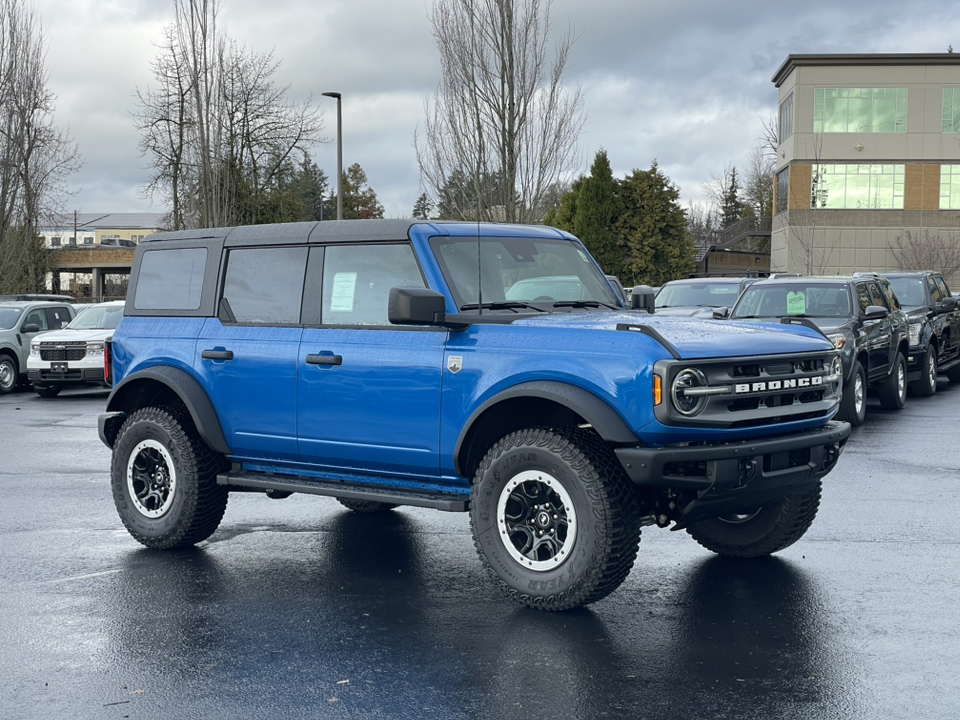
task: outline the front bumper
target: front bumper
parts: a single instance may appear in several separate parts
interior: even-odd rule
[[[106,385],[104,378],[104,367],[85,368],[81,367],[69,367],[63,371],[55,371],[48,369],[28,369],[28,381],[33,384],[66,386],[71,385],[82,385],[95,384]]]
[[[697,520],[751,507],[803,491],[832,470],[851,431],[849,422],[832,421],[817,429],[783,436],[722,444],[656,448],[642,447],[618,448],[615,452],[629,478],[638,486],[696,493],[696,498],[682,509],[677,529]]]

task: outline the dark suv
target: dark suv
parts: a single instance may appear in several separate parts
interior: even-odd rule
[[[912,391],[918,395],[933,395],[936,391],[938,373],[946,373],[951,382],[960,382],[960,311],[957,298],[953,297],[942,275],[931,271],[883,273],[892,286],[907,316],[909,327],[908,379]]]
[[[198,543],[214,533],[224,514],[229,492],[261,492],[274,499],[304,493],[333,496],[353,511],[377,514],[404,504],[467,513],[481,561],[504,590],[521,603],[554,611],[590,603],[616,590],[633,566],[642,525],[683,529],[708,550],[734,558],[767,555],[795,543],[811,525],[820,503],[821,480],[835,466],[851,426],[833,420],[839,404],[842,366],[838,351],[818,331],[805,327],[764,327],[665,317],[629,308],[576,237],[549,227],[467,223],[359,220],[182,231],[149,237],[136,249],[124,314],[109,346],[114,387],[100,422],[100,437],[113,451],[111,478],[115,505],[128,531],[145,546],[166,549]],[[652,293],[635,291],[632,304],[652,306]]]
[[[907,372],[906,361],[909,345],[907,318],[888,280],[874,273],[847,277],[798,277],[760,280],[746,288],[729,315],[731,320],[776,321],[791,323],[812,323],[842,352],[844,381],[839,417],[854,425],[861,425],[865,419],[867,386],[875,384],[881,405],[886,409],[900,409],[904,406],[907,390]],[[718,316],[728,315],[721,311]]]

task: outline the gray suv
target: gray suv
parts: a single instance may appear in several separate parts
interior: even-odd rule
[[[0,394],[8,393],[14,390],[20,382],[26,380],[27,372],[27,361],[30,351],[31,340],[40,332],[63,329],[76,315],[73,306],[66,302],[41,300],[28,301],[0,301]]]

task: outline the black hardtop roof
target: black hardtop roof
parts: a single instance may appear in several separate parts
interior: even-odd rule
[[[914,271],[885,271],[879,274],[885,277],[908,277],[934,275],[942,275],[942,273],[938,271],[928,270],[918,270]]]
[[[724,276],[714,276],[712,277],[685,278],[668,281],[664,283],[664,286],[668,284],[683,284],[706,283],[724,283],[737,284],[747,279],[759,280],[759,278],[738,277]]]
[[[534,226],[456,221],[397,219],[370,219],[366,220],[318,221],[185,230],[159,233],[148,236],[141,244],[178,240],[223,240],[226,246],[250,244],[284,244],[402,240],[410,238],[410,229],[418,224],[429,228],[439,235],[463,235],[465,227],[487,235],[500,236],[513,232],[547,237],[570,238],[568,234],[548,226]]]

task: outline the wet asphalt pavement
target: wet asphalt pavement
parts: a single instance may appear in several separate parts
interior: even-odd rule
[[[404,507],[383,517],[352,514],[332,499],[296,495],[280,502],[249,494],[232,494],[223,523],[210,540],[187,552],[143,550],[124,530],[113,507],[108,478],[109,452],[97,439],[96,421],[107,393],[75,390],[48,401],[24,391],[0,399],[0,719],[29,718],[525,718],[960,718],[960,523],[960,387],[942,383],[933,398],[911,398],[901,413],[884,412],[872,399],[866,424],[855,431],[836,470],[827,478],[819,516],[804,539],[776,556],[747,562],[715,558],[686,535],[647,527],[633,572],[618,592],[584,610],[552,615],[517,607],[500,595],[475,556],[467,516]]]

